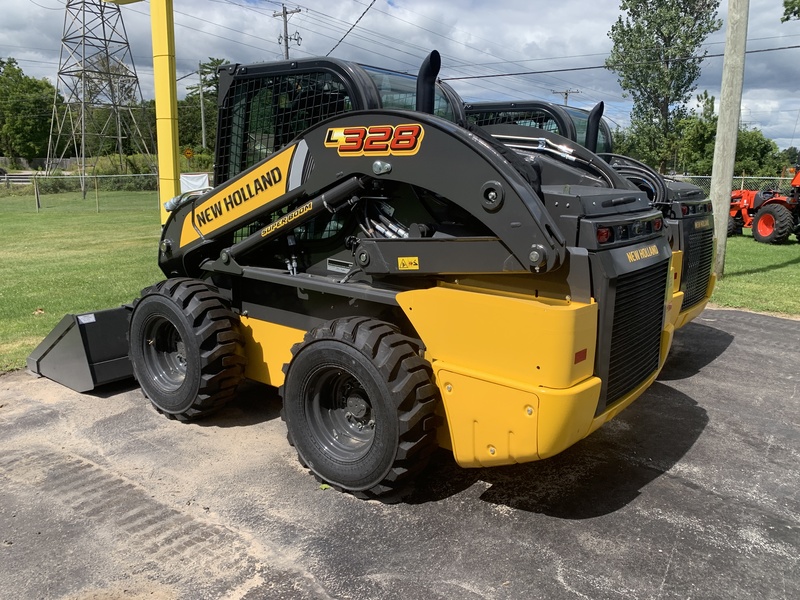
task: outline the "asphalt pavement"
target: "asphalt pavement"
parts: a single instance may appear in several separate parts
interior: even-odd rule
[[[0,598],[137,599],[257,598],[418,599],[800,599],[800,321],[731,310],[709,309],[679,332],[659,381],[616,419],[560,455],[546,461],[493,469],[461,470],[446,452],[437,453],[411,496],[397,505],[366,501],[322,487],[298,462],[286,440],[278,399],[270,388],[250,386],[225,411],[193,425],[170,421],[154,411],[134,386],[121,385],[82,395],[23,371],[0,376]]]

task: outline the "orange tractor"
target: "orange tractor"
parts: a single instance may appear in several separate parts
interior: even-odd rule
[[[798,169],[791,183],[792,189],[787,197],[774,190],[761,191],[745,190],[733,190],[731,197],[730,214],[728,222],[728,237],[740,234],[743,228],[752,228],[752,233],[755,240],[762,243],[775,244],[784,243],[793,232],[800,242],[800,169]]]

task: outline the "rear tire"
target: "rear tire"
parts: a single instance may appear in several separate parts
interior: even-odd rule
[[[329,322],[306,334],[304,341],[292,347],[293,359],[284,369],[286,373],[285,385],[281,390],[289,438],[293,442],[301,463],[312,471],[317,478],[340,490],[350,492],[360,497],[394,500],[404,495],[413,476],[423,469],[436,445],[434,411],[439,397],[429,364],[419,356],[418,346],[387,323],[367,318],[346,318]]]
[[[145,395],[157,410],[170,418],[187,421],[213,413],[234,397],[236,388],[243,377],[245,360],[238,320],[216,288],[196,279],[178,278],[165,281],[143,290],[141,299],[136,302],[130,319],[129,334],[130,356],[135,376]]]
[[[793,224],[793,220],[791,212],[788,208],[780,204],[769,204],[762,207],[757,213],[752,225],[752,231],[754,239],[758,242],[772,244],[781,244],[785,242],[792,231]]]

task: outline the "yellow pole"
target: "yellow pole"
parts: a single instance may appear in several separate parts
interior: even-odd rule
[[[159,192],[161,223],[165,223],[167,216],[163,203],[180,194],[180,182],[177,107],[177,92],[173,6],[172,0],[151,0],[150,4],[156,114],[156,124],[159,179]],[[119,5],[139,2],[143,0],[104,0]]]

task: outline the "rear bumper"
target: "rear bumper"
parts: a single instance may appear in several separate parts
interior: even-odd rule
[[[642,395],[658,376],[672,341],[673,328],[669,326],[662,332],[661,345],[662,350],[659,368],[633,389],[599,415],[595,416],[603,382],[594,376],[566,389],[555,389],[515,386],[487,380],[477,373],[462,372],[450,365],[434,363],[436,378],[442,391],[444,409],[448,426],[440,429],[439,444],[451,449],[458,464],[463,467],[488,467],[535,461],[556,455],[578,442],[612,419]]]
[[[398,300],[423,340],[442,399],[441,412],[445,422],[437,431],[440,445],[453,451],[456,462],[463,467],[483,467],[534,461],[557,454],[586,436],[638,398],[656,378],[671,345],[674,328],[668,321],[660,333],[657,367],[640,382],[606,407],[602,404],[603,380],[592,373],[594,342],[597,336],[597,304],[565,303],[547,304],[540,299],[481,293],[470,290],[441,287],[398,294]]]

